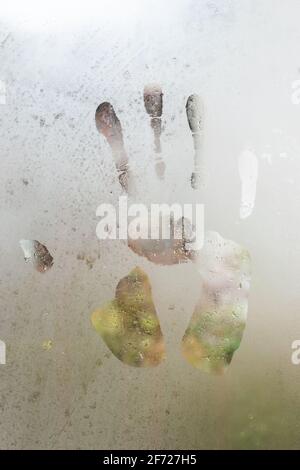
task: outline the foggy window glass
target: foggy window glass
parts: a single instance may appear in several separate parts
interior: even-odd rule
[[[299,276],[300,257],[299,242],[300,99],[299,26],[300,3],[294,0],[285,3],[278,0],[171,0],[132,0],[45,2],[12,0],[1,7],[0,18],[1,259],[0,276],[1,301],[0,320],[0,436],[2,449],[298,449],[300,353]]]

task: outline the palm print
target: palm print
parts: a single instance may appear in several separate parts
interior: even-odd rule
[[[213,373],[223,373],[231,362],[234,353],[240,345],[246,322],[250,281],[250,256],[246,250],[233,241],[226,240],[217,232],[206,232],[203,247],[199,250],[190,250],[188,242],[189,220],[182,218],[181,223],[184,236],[180,240],[174,237],[169,240],[128,239],[128,248],[139,256],[147,258],[150,262],[159,265],[175,265],[181,263],[192,263],[199,276],[199,299],[192,314],[190,322],[181,341],[181,348],[184,358],[194,367]],[[94,327],[114,355],[127,365],[139,367],[156,366],[165,359],[164,341],[159,320],[152,297],[150,281],[147,275],[140,267],[135,266],[130,273],[118,282],[114,299],[106,305],[93,312],[91,319]],[[122,127],[112,105],[106,101],[97,108],[95,118],[97,129],[106,139],[111,149],[119,181],[123,191],[133,199],[136,195],[134,179],[124,144]],[[194,167],[191,173],[191,189],[199,192],[199,202],[201,202],[201,189],[205,184],[205,170],[202,157],[203,122],[204,114],[202,101],[198,95],[194,94],[188,97],[186,105],[187,121],[191,131],[194,144]],[[154,161],[157,178],[164,181],[165,165],[162,155],[161,137],[162,131],[163,95],[160,86],[155,84],[144,87],[144,102],[153,132],[155,157]]]

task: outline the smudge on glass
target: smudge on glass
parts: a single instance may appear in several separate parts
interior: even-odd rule
[[[33,265],[37,271],[42,273],[48,271],[52,267],[53,263],[53,258],[49,252],[46,246],[42,244],[36,240],[27,240],[23,239],[19,242],[24,254],[24,258],[26,262],[30,261]]]
[[[183,217],[175,222],[172,215],[169,220],[170,224],[170,239],[136,239],[136,240],[129,238],[128,243],[129,248],[135,253],[146,258],[154,264],[165,265],[172,265],[186,262],[192,259],[194,255],[194,252],[188,248],[192,236],[191,234],[192,230],[190,221],[187,218]],[[181,237],[176,235],[181,231]]]
[[[165,164],[161,156],[161,138],[162,128],[161,119],[163,107],[163,95],[162,90],[160,86],[156,84],[149,84],[144,87],[144,103],[147,114],[151,117],[151,128],[153,129],[154,137],[154,147],[156,155],[155,164],[155,168],[157,176],[161,179],[165,178],[164,177],[165,169]]]
[[[53,345],[52,339],[51,341],[50,339],[48,340],[43,341],[42,346],[42,348],[46,351],[50,351],[52,349]]]
[[[121,124],[111,104],[107,102],[103,102],[98,107],[95,114],[95,120],[97,129],[106,139],[111,148],[118,174],[119,181],[123,189],[127,192],[128,190],[128,179],[129,175],[128,162],[128,158],[124,147],[123,134]]]
[[[192,133],[194,145],[194,170],[191,177],[191,185],[193,189],[198,189],[204,182],[204,170],[201,152],[202,145],[203,139],[203,123],[204,111],[203,104],[200,98],[197,94],[193,94],[188,97],[186,105],[186,110],[187,118],[190,129]]]
[[[140,367],[147,367],[156,366],[161,363],[165,356],[165,350],[163,338],[158,318],[152,298],[150,282],[146,274],[137,266],[128,275],[121,279],[117,285],[115,299],[102,308],[98,309],[92,314],[91,319],[93,325],[113,354],[121,361],[131,366]]]
[[[199,253],[198,265],[202,280],[202,292],[182,341],[182,351],[186,360],[196,367],[208,372],[223,373],[231,362],[234,352],[239,348],[246,322],[248,303],[248,294],[250,286],[250,258],[248,252],[234,242],[223,239],[217,232],[211,232],[206,235],[205,245]]]

